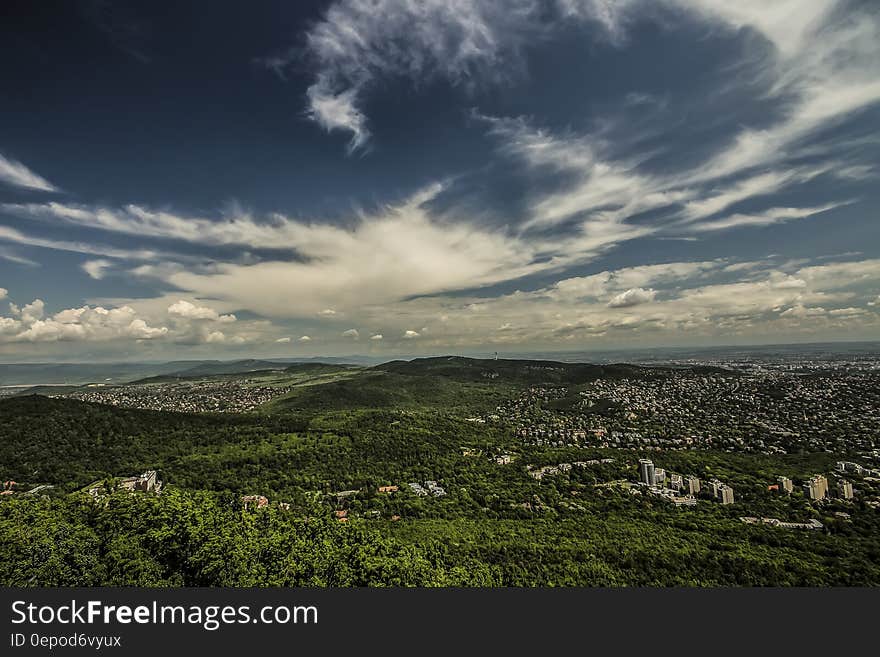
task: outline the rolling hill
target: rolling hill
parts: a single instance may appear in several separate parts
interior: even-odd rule
[[[478,359],[455,356],[420,358],[409,361],[398,360],[375,366],[373,370],[405,375],[436,376],[458,381],[490,381],[495,380],[528,385],[544,384],[561,385],[576,385],[590,382],[600,378],[647,377],[668,374],[671,370],[667,368],[646,367],[624,364],[601,365],[584,363],[570,363],[540,360]]]

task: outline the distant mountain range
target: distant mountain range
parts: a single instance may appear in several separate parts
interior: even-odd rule
[[[160,376],[193,377],[243,373],[264,370],[282,370],[295,363],[360,364],[377,364],[381,359],[369,359],[362,357],[341,358],[328,357],[324,358],[276,359],[271,360],[249,359],[231,361],[209,360],[175,361],[163,363],[66,363],[0,364],[0,386],[8,387],[21,386],[41,386],[97,384],[118,384]]]
[[[457,377],[472,375],[475,370],[466,363],[480,360],[458,356],[444,356],[425,358],[408,357],[404,359],[387,362],[383,358],[353,355],[342,357],[247,359],[229,361],[213,360],[183,360],[158,363],[58,363],[0,364],[0,386],[79,385],[94,383],[119,384],[154,377],[193,377],[243,373],[262,370],[282,370],[295,363],[318,363],[375,366],[383,371],[407,374],[417,373],[411,368],[418,370],[430,369],[432,374],[448,373],[454,358]],[[588,363],[601,365],[619,363],[661,365],[665,363],[738,360],[795,359],[801,358],[824,359],[855,359],[880,353],[880,342],[824,343],[706,347],[678,347],[605,351],[539,352],[503,355],[519,359],[502,358],[498,362],[509,376],[515,369],[540,367],[540,362],[560,364],[565,363],[583,366]]]

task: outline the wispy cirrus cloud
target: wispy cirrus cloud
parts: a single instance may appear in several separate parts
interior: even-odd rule
[[[519,76],[523,65],[521,56],[524,48],[573,23],[590,23],[609,39],[622,38],[628,0],[612,4],[599,0],[508,0],[501,2],[486,0],[425,0],[418,2],[403,0],[340,0],[330,5],[322,19],[305,33],[303,47],[292,49],[290,54],[273,55],[260,60],[270,69],[282,73],[291,62],[306,57],[315,68],[314,81],[307,91],[307,115],[327,131],[341,131],[350,134],[349,152],[364,148],[370,137],[367,118],[359,107],[363,98],[376,83],[386,78],[404,77],[418,83],[440,77],[453,85],[465,87],[478,83],[497,83]]]
[[[767,226],[793,220],[807,218],[845,205],[848,202],[841,202],[822,206],[799,208],[771,208],[755,213],[739,213],[712,220],[702,222],[693,226],[693,230],[700,232],[712,231],[751,226]]]
[[[40,191],[49,192],[58,192],[58,188],[20,162],[11,158],[7,157],[0,153],[0,181],[8,185]]]
[[[97,255],[129,260],[153,260],[160,256],[159,252],[147,249],[123,249],[90,243],[39,237],[26,234],[14,228],[7,226],[0,226],[0,241],[5,241],[27,246],[92,255]]]

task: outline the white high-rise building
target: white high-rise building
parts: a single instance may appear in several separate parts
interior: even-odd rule
[[[718,498],[721,503],[725,505],[734,503],[734,499],[733,488],[726,484],[722,484],[718,489]]]
[[[651,486],[655,485],[655,470],[653,462],[648,459],[639,459],[639,466],[640,482],[646,485]]]
[[[812,500],[821,500],[826,498],[828,490],[827,478],[822,475],[815,475],[803,484],[803,491],[805,496]]]

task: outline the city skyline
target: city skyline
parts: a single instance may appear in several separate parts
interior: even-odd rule
[[[880,67],[880,15],[868,2],[719,2],[714,0],[445,2],[339,0],[244,7],[191,4],[184,8],[155,8],[146,3],[75,2],[42,17],[23,10],[4,26],[4,100],[0,125],[0,360],[155,360],[183,358],[283,357],[561,351],[872,340],[880,333],[880,244],[876,226]]]

